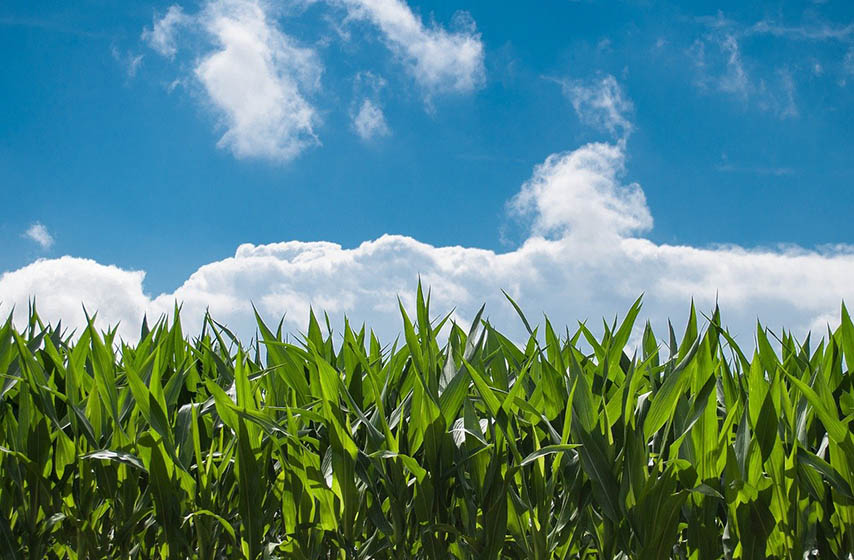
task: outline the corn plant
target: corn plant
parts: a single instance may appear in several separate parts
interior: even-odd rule
[[[849,557],[854,548],[854,444],[852,440],[854,327],[843,305],[840,326],[816,344],[784,332],[777,338],[758,325],[753,353],[748,357],[722,326],[719,310],[700,322],[693,307],[680,341],[671,326],[661,344],[647,322],[638,350],[626,350],[642,305],[638,299],[620,323],[606,324],[598,337],[584,324],[560,334],[547,319],[535,329],[516,306],[529,337],[520,346],[478,313],[467,332],[446,317],[434,318],[419,285],[413,319],[401,306],[402,336],[385,345],[369,330],[345,324],[338,334],[311,313],[307,331],[295,339],[257,319],[258,335],[248,346],[208,315],[197,338],[184,336],[179,313],[142,327],[137,343],[117,339],[116,330],[98,331],[92,320],[77,334],[43,323],[33,306],[26,327],[17,330],[10,317],[0,328],[0,554],[9,559],[191,558],[198,559],[541,559],[586,558],[679,559]]]

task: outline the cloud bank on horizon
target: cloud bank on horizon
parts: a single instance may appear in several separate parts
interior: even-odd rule
[[[506,290],[534,320],[543,311],[557,324],[589,319],[596,325],[601,317],[623,312],[643,292],[645,316],[660,330],[669,318],[684,318],[692,297],[700,309],[711,310],[718,297],[726,324],[743,341],[750,341],[757,317],[772,329],[782,324],[801,336],[811,329],[821,335],[826,324],[835,322],[841,300],[854,294],[850,280],[854,273],[854,251],[845,246],[816,251],[798,248],[748,249],[739,246],[697,247],[656,243],[642,236],[653,227],[653,219],[640,184],[625,182],[627,140],[623,135],[612,142],[592,142],[573,150],[547,156],[508,204],[508,211],[530,223],[529,234],[519,248],[503,253],[471,247],[429,245],[409,237],[388,234],[350,249],[333,243],[292,241],[262,245],[240,244],[234,256],[201,266],[175,291],[154,296],[145,293],[143,273],[70,256],[40,260],[0,276],[1,311],[26,309],[29,299],[36,296],[39,313],[46,319],[79,326],[84,321],[82,302],[90,312],[97,310],[101,325],[120,323],[122,336],[134,338],[144,313],[153,318],[170,312],[177,301],[183,306],[183,321],[192,329],[197,329],[206,310],[248,340],[255,331],[252,302],[265,318],[274,321],[283,316],[291,332],[306,328],[309,307],[328,312],[332,320],[347,314],[353,321],[366,323],[387,339],[399,332],[400,321],[397,297],[411,307],[418,276],[432,291],[435,312],[451,311],[463,325],[486,302],[488,317],[521,339],[525,333],[501,290]],[[579,101],[583,117],[607,130],[631,130],[626,113],[631,107],[613,76],[600,81],[573,85],[568,95]]]

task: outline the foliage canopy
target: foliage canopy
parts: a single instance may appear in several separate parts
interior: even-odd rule
[[[759,325],[753,356],[747,357],[722,327],[717,308],[702,332],[694,307],[680,341],[671,327],[661,346],[647,323],[639,350],[630,356],[625,349],[641,306],[639,299],[620,324],[606,325],[598,338],[582,323],[573,334],[556,332],[547,318],[538,333],[518,310],[531,336],[523,347],[513,343],[478,313],[468,333],[447,319],[431,320],[428,300],[419,287],[414,321],[403,311],[403,339],[384,347],[367,328],[353,329],[348,322],[334,338],[312,313],[307,331],[296,344],[258,319],[258,340],[245,347],[223,326],[206,317],[201,335],[190,340],[183,333],[179,314],[143,328],[135,345],[117,339],[115,329],[100,333],[93,324],[73,337],[42,322],[34,308],[22,333],[8,320],[0,329],[0,552],[6,558],[322,558],[359,559],[746,558],[839,558],[854,549],[854,388],[850,371],[854,356],[854,327],[843,304],[841,326],[813,347],[784,332],[776,341]]]

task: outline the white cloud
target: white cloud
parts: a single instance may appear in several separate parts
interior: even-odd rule
[[[383,35],[388,46],[406,65],[413,77],[429,94],[447,92],[470,92],[480,87],[485,79],[483,43],[472,19],[464,13],[459,13],[455,19],[460,29],[454,33],[437,26],[427,27],[412,11],[406,3],[400,0],[332,0],[345,6],[350,18],[366,20],[377,26]]]
[[[99,324],[104,326],[119,324],[124,337],[131,337],[137,333],[144,313],[152,308],[153,302],[143,294],[142,287],[145,273],[140,271],[128,271],[112,266],[104,266],[92,260],[64,256],[56,259],[40,259],[16,271],[4,273],[0,278],[0,307],[16,309],[15,320],[22,320],[28,303],[29,294],[36,296],[37,309],[44,319],[50,319],[54,324],[61,320],[63,325],[78,328],[85,325],[84,304],[91,317],[96,311]]]
[[[531,214],[534,229],[520,248],[504,253],[462,246],[436,247],[408,237],[387,235],[350,249],[326,242],[288,242],[265,245],[241,244],[234,256],[201,267],[173,292],[151,297],[143,289],[144,274],[70,257],[40,261],[0,276],[1,313],[17,304],[16,320],[22,321],[28,298],[34,294],[44,318],[78,326],[82,319],[81,302],[100,313],[101,326],[122,320],[121,335],[135,337],[144,311],[151,317],[170,312],[175,301],[183,302],[185,325],[198,330],[205,308],[247,339],[254,334],[251,300],[267,320],[276,321],[284,313],[290,332],[305,328],[308,306],[327,310],[340,328],[344,312],[356,323],[366,322],[387,340],[400,332],[396,295],[410,306],[418,274],[431,289],[436,313],[456,308],[456,316],[468,321],[484,301],[491,320],[519,340],[525,332],[500,290],[507,290],[535,322],[543,310],[558,324],[590,319],[596,325],[601,317],[622,313],[639,294],[645,293],[644,315],[663,337],[668,316],[678,325],[684,320],[691,297],[701,310],[710,311],[718,297],[725,321],[749,347],[757,316],[774,329],[784,326],[802,336],[808,328],[821,335],[825,322],[837,316],[841,299],[854,300],[854,250],[848,247],[807,250],[797,248],[747,249],[738,246],[696,247],[655,243],[641,235],[653,222],[639,185],[622,183],[625,144],[588,144],[572,152],[552,155],[540,164],[513,203]]]
[[[114,59],[123,66],[128,77],[133,78],[135,77],[144,58],[142,54],[135,54],[131,52],[123,54],[117,47],[113,46],[111,49],[111,53]]]
[[[204,27],[217,42],[218,50],[204,57],[195,69],[195,74],[204,87],[211,101],[222,116],[226,130],[219,142],[219,146],[229,148],[239,157],[260,157],[282,161],[291,160],[305,148],[320,143],[313,129],[318,119],[316,109],[305,99],[303,91],[318,88],[322,67],[313,50],[296,46],[291,38],[282,33],[268,18],[260,3],[254,0],[229,0],[209,4],[202,16]]]
[[[229,149],[238,157],[254,157],[283,162],[293,159],[306,148],[320,144],[315,129],[319,115],[305,95],[318,89],[323,67],[314,51],[297,45],[295,41],[280,30],[260,0],[210,0],[196,15],[188,16],[176,5],[143,36],[161,55],[173,57],[177,49],[177,30],[181,27],[203,36],[210,48],[201,53],[194,64],[193,75],[225,132],[217,143],[220,147]]]
[[[142,39],[149,44],[150,47],[160,54],[167,57],[172,58],[177,52],[176,36],[179,30],[179,28],[192,22],[192,19],[184,13],[180,5],[171,5],[164,16],[159,19],[155,18],[152,28],[144,28],[142,35]]]
[[[353,126],[359,136],[364,140],[370,140],[377,137],[389,135],[390,131],[381,108],[368,99],[364,99],[362,104],[357,112],[352,115]]]
[[[703,38],[695,40],[687,52],[689,58],[693,61],[696,72],[695,84],[703,91],[717,91],[735,96],[747,106],[753,106],[773,114],[782,119],[798,117],[800,112],[797,103],[797,84],[792,69],[788,67],[777,67],[772,74],[766,69],[757,68],[755,64],[750,65],[750,72],[743,56],[740,40],[746,32],[736,27],[734,23],[719,17],[707,24],[713,30]]]
[[[573,81],[560,81],[564,93],[570,100],[576,112],[584,123],[607,131],[614,135],[624,138],[629,135],[633,127],[628,115],[634,110],[631,102],[624,94],[616,79],[611,74],[593,82]]]
[[[623,173],[624,155],[622,144],[593,143],[571,152],[549,156],[544,163],[536,167],[532,178],[523,185],[521,191],[512,199],[510,206],[516,212],[533,217],[533,233],[541,235],[556,234],[563,237],[596,244],[612,243],[616,238],[650,229],[653,223],[643,192],[638,184],[620,185],[617,178]]]
[[[792,175],[796,172],[792,167],[781,167],[759,166],[755,165],[747,166],[740,166],[726,162],[715,167],[719,172],[735,173],[742,173],[753,174],[763,176],[774,176],[779,177]]]
[[[309,97],[319,91],[323,65],[316,51],[298,44],[296,40],[283,32],[278,21],[283,14],[300,12],[315,1],[305,0],[285,6],[275,6],[264,0],[205,0],[197,14],[186,14],[179,5],[173,5],[142,34],[143,41],[160,54],[173,60],[181,47],[192,51],[194,59],[190,80],[181,79],[181,83],[195,83],[225,131],[217,145],[232,151],[238,157],[254,157],[283,162],[293,159],[306,149],[321,144],[316,131],[320,115]],[[345,8],[348,21],[364,20],[377,28],[386,44],[422,88],[428,105],[433,95],[450,92],[470,92],[480,87],[485,79],[483,43],[471,17],[461,11],[454,18],[455,30],[449,31],[437,25],[426,26],[402,0],[326,0],[327,4]],[[388,132],[376,99],[367,97],[354,116],[358,132],[376,136]],[[327,17],[327,23],[335,28],[338,24]]]
[[[54,239],[45,226],[39,222],[35,222],[22,234],[27,238],[39,244],[42,249],[49,249],[54,243]]]
[[[783,94],[779,107],[777,111],[781,118],[791,117],[795,117],[799,116],[799,112],[795,98],[796,92],[796,87],[791,72],[787,70],[780,70],[778,74],[780,81]]]
[[[726,34],[720,42],[720,47],[726,58],[726,72],[719,78],[719,88],[725,92],[746,95],[750,86],[748,75],[743,66],[740,49],[738,41],[734,35]]]
[[[767,19],[758,22],[748,29],[746,33],[755,34],[768,34],[779,37],[800,40],[811,40],[816,41],[831,40],[846,41],[854,39],[854,23],[843,26],[836,26],[824,23],[819,24],[787,26]]]
[[[726,18],[720,10],[715,16],[694,18],[705,30],[687,51],[696,68],[696,85],[704,90],[715,90],[736,95],[746,104],[750,103],[783,119],[799,117],[800,112],[797,104],[798,74],[809,73],[816,77],[825,75],[834,76],[839,84],[844,86],[846,82],[846,58],[842,64],[841,72],[838,71],[838,60],[832,62],[826,56],[827,50],[819,47],[821,43],[835,42],[850,47],[854,41],[854,23],[840,24],[822,21],[814,17],[806,17],[802,22],[788,23],[766,18],[751,24]],[[750,56],[750,46],[759,43],[765,50],[782,47],[795,53],[783,66],[769,67],[760,57]],[[747,52],[743,52],[742,47],[748,45]],[[796,41],[801,44],[793,46]]]

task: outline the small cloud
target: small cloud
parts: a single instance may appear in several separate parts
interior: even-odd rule
[[[362,71],[357,73],[354,79],[354,90],[358,92],[364,92],[372,96],[377,96],[383,88],[385,88],[387,84],[385,78],[370,71]]]
[[[320,119],[316,110],[306,97],[306,93],[319,89],[323,67],[315,51],[298,45],[295,40],[281,31],[274,16],[267,11],[267,4],[256,0],[233,0],[223,3],[209,3],[199,18],[203,29],[216,45],[215,50],[202,57],[194,71],[195,78],[203,87],[226,130],[217,145],[229,149],[239,158],[248,157],[261,158],[279,162],[288,162],[310,147],[321,144],[314,129]]]
[[[143,59],[143,55],[140,54],[135,56],[131,56],[128,61],[127,71],[130,77],[134,77]]]
[[[722,91],[730,93],[737,93],[746,96],[750,85],[748,75],[742,62],[740,47],[738,41],[734,35],[728,34],[720,41],[720,47],[726,58],[726,71],[719,81],[719,87]]]
[[[720,172],[746,174],[751,174],[763,176],[789,176],[794,174],[794,169],[787,167],[772,167],[750,166],[743,167],[724,162],[715,168]]]
[[[749,28],[725,18],[720,13],[714,18],[701,18],[700,22],[709,30],[700,38],[696,38],[686,53],[696,69],[695,86],[704,93],[719,92],[737,97],[746,106],[752,106],[775,115],[781,119],[794,118],[800,116],[797,101],[798,85],[795,72],[788,66],[775,68],[773,74],[755,59],[745,58],[742,51],[742,42],[747,37],[761,33],[783,36],[783,32],[762,22]],[[816,76],[822,75],[826,70],[816,58],[809,61],[809,72]]]
[[[268,0],[202,0],[197,11],[188,14],[177,4],[156,15],[151,26],[141,31],[142,40],[154,51],[171,60],[181,57],[176,63],[181,74],[168,87],[169,92],[181,84],[212,112],[222,133],[217,146],[229,150],[238,158],[257,158],[286,163],[310,148],[322,145],[316,130],[321,123],[321,114],[312,98],[320,91],[324,68],[319,51],[329,43],[328,35],[313,43],[302,43],[283,31],[283,15],[299,14],[315,3],[334,6],[338,21],[326,16],[324,22],[345,42],[352,41],[349,25],[362,22],[375,29],[383,42],[421,88],[428,111],[432,108],[432,97],[446,93],[471,93],[485,84],[484,45],[474,20],[467,12],[457,12],[448,27],[422,20],[404,0],[295,0],[283,6]],[[366,82],[355,93],[351,116],[361,124],[358,130],[374,136],[388,133],[377,94],[385,80],[373,85],[366,74]],[[140,59],[128,59],[129,72],[136,72]]]
[[[122,53],[117,47],[113,46],[111,49],[111,54],[116,61],[124,67],[126,73],[129,78],[134,78],[142,62],[143,58],[143,54],[134,54],[130,52],[126,53]]]
[[[142,35],[142,39],[148,43],[150,47],[163,56],[171,58],[177,53],[176,36],[179,28],[184,25],[188,24],[193,19],[184,13],[182,7],[177,5],[172,5],[163,17],[154,21],[152,28],[144,28]]]
[[[353,126],[359,136],[364,140],[370,140],[374,138],[391,134],[382,110],[370,100],[365,98],[358,112],[352,115]]]
[[[625,95],[615,77],[610,74],[601,79],[588,82],[576,80],[570,81],[559,81],[564,93],[569,99],[582,122],[593,127],[606,130],[617,137],[625,138],[631,133],[633,126],[628,116],[633,110],[633,104]]]
[[[457,12],[452,21],[455,31],[449,31],[437,25],[426,26],[403,0],[390,0],[379,2],[368,0],[336,0],[347,9],[349,19],[369,21],[379,29],[388,47],[406,65],[409,72],[429,96],[438,93],[467,93],[478,89],[485,83],[484,46],[473,19],[467,12]]]
[[[824,23],[808,25],[787,26],[770,20],[761,20],[748,29],[746,33],[755,34],[766,34],[793,40],[825,41],[829,40],[848,41],[854,38],[854,23],[843,26],[836,26]]]
[[[42,249],[49,249],[54,243],[54,239],[43,224],[39,222],[35,222],[24,232],[23,236],[39,244]]]
[[[624,144],[591,143],[572,152],[553,154],[535,168],[533,176],[507,205],[511,214],[533,217],[532,232],[537,235],[557,234],[564,238],[571,236],[595,243],[618,236],[626,236],[652,229],[653,221],[643,191],[637,183],[622,184],[619,179],[624,172],[625,162]]]
[[[740,40],[745,35],[742,26],[726,18],[720,10],[715,17],[701,17],[696,20],[708,30],[701,38],[696,39],[686,53],[694,64],[697,74],[695,83],[698,88],[704,91],[713,90],[736,95],[746,101],[756,89],[754,82],[746,68],[742,55]]]
[[[721,154],[721,160],[720,164],[716,166],[717,171],[728,173],[738,173],[760,175],[783,176],[793,175],[795,171],[792,167],[752,165],[737,165],[730,161],[728,156],[725,152]]]
[[[259,158],[281,163],[289,162],[306,149],[321,144],[314,130],[319,121],[318,112],[305,95],[319,89],[323,67],[315,51],[298,45],[295,40],[281,31],[276,14],[265,0],[208,0],[196,14],[186,15],[180,6],[174,5],[150,28],[143,31],[142,36],[152,49],[173,60],[179,46],[198,44],[189,38],[200,37],[204,46],[194,53],[193,70],[189,75],[183,74],[168,86],[169,92],[179,85],[200,86],[209,109],[216,115],[219,128],[224,131],[218,142],[219,147],[230,150],[237,158]]]
[[[779,73],[783,95],[783,99],[781,101],[781,105],[778,110],[779,116],[783,118],[800,116],[795,98],[796,90],[795,84],[791,72],[787,70],[780,70]]]

